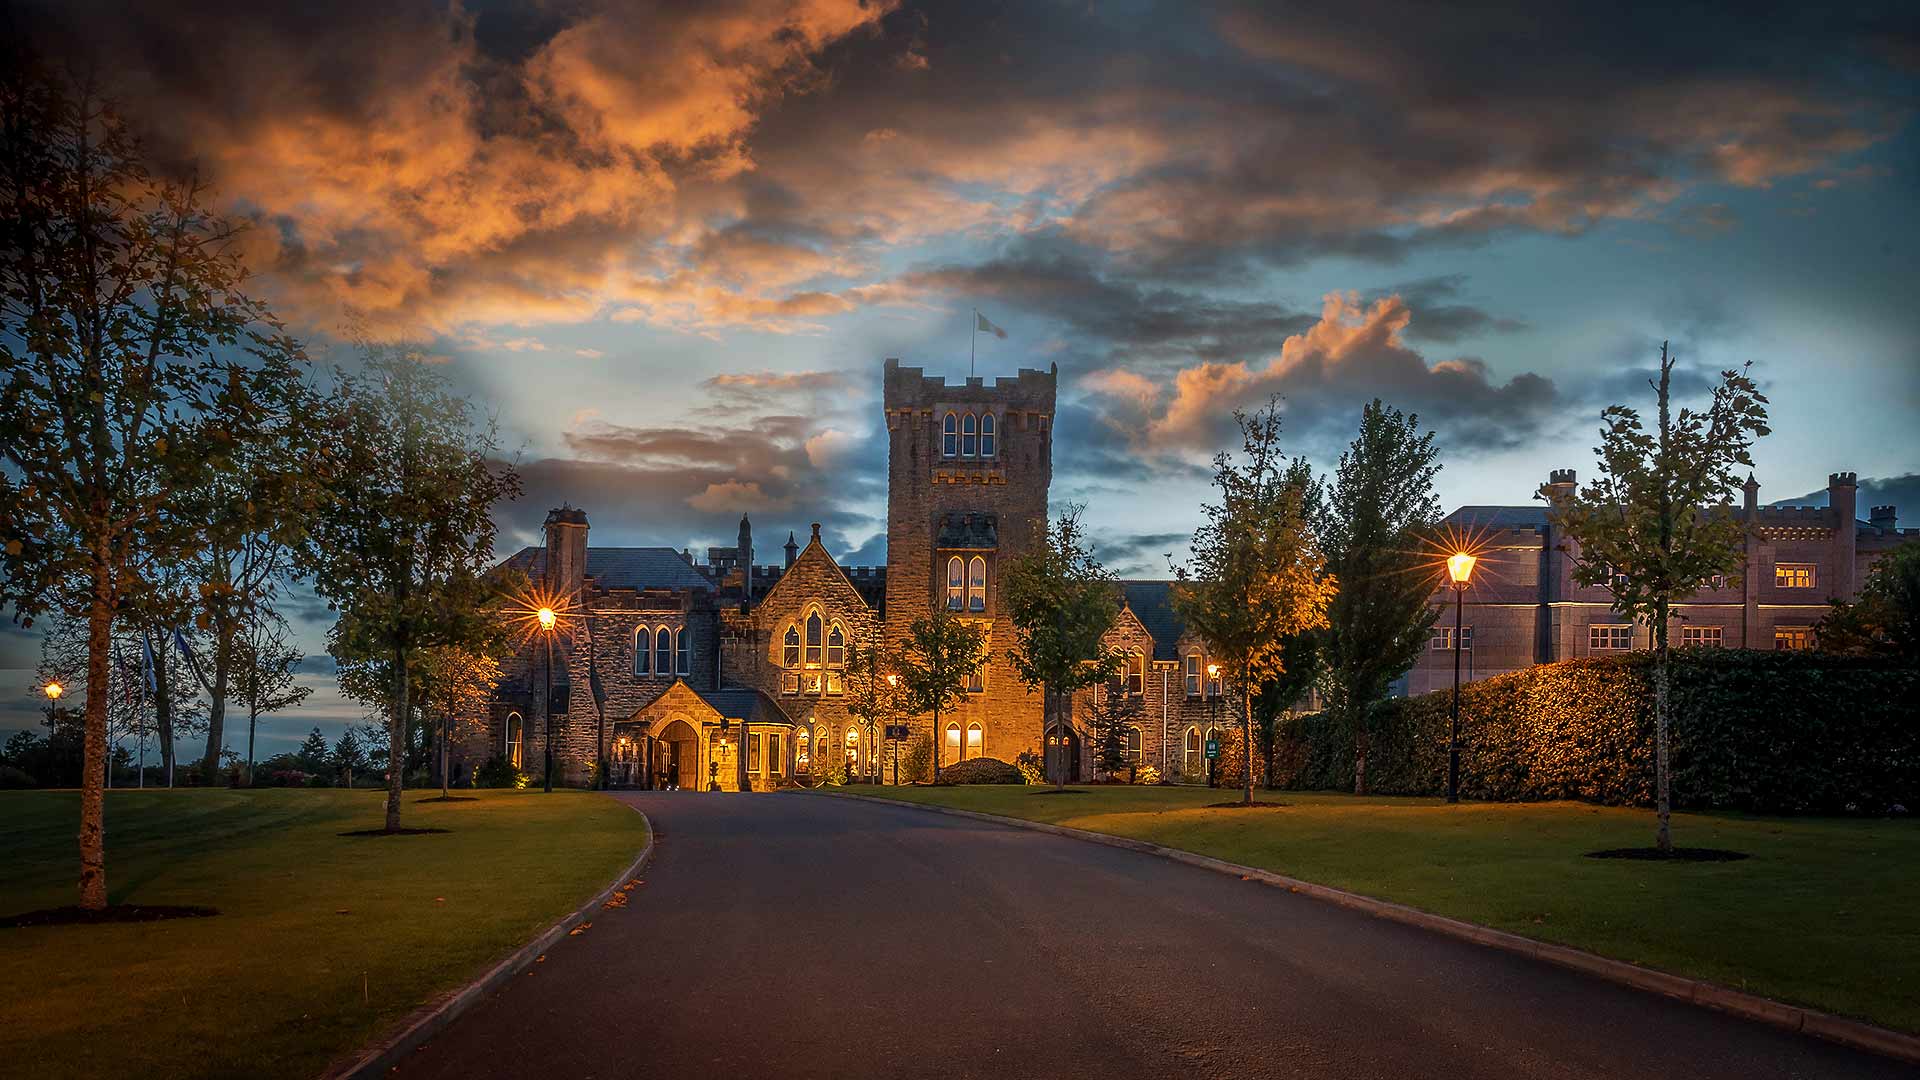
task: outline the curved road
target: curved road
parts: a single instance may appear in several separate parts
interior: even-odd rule
[[[1154,1077],[1585,1078],[1589,1077],[1812,1078],[1913,1076],[1909,1067],[1255,884],[1129,851],[918,811],[800,794],[626,793],[657,828],[656,855],[626,909],[607,912],[409,1057],[395,1075],[418,1078],[541,1077]]]

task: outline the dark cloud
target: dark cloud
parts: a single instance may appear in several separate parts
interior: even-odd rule
[[[1868,520],[1871,507],[1891,505],[1897,508],[1899,515],[1896,520],[1910,522],[1920,513],[1920,473],[1908,473],[1895,476],[1876,478],[1862,478],[1857,481],[1856,500],[1856,517],[1860,520]],[[1828,491],[1824,488],[1796,497],[1775,501],[1773,505],[1823,507],[1829,505]]]
[[[1453,274],[1430,277],[1402,283],[1368,294],[1369,301],[1398,295],[1415,314],[1403,335],[1410,341],[1440,344],[1455,344],[1465,338],[1488,332],[1507,333],[1527,329],[1527,322],[1516,318],[1495,315],[1480,306],[1457,302],[1467,288],[1466,275]]]
[[[1169,555],[1182,558],[1193,535],[1187,532],[1106,535],[1096,534],[1093,538],[1096,555],[1115,576],[1123,578],[1164,578],[1170,575]]]

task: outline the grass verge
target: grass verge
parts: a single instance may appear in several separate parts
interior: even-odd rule
[[[50,1078],[112,1076],[170,1077],[313,1076],[333,1058],[370,1041],[426,1000],[465,983],[608,883],[645,844],[644,820],[620,803],[584,792],[484,792],[473,802],[420,804],[410,792],[403,812],[407,826],[449,830],[439,834],[344,838],[343,832],[382,824],[383,791],[272,789],[111,792],[107,802],[109,900],[115,904],[192,904],[218,908],[219,916],[158,922],[0,929],[11,976],[1,993],[0,1058],[25,1076]],[[77,794],[72,792],[1,792],[0,917],[75,902]]]
[[[1032,787],[983,785],[959,787],[850,787],[847,791],[1047,822],[1153,842],[1228,860],[1910,1032],[1920,1032],[1920,838],[1920,822],[1686,814],[1673,818],[1676,843],[1741,851],[1751,857],[1735,862],[1668,863],[1584,857],[1591,851],[1651,844],[1654,819],[1649,812],[1564,803],[1446,805],[1439,800],[1367,798],[1325,793],[1274,792],[1285,807],[1217,809],[1221,791],[1178,787],[1091,787],[1082,799],[1036,798]]]

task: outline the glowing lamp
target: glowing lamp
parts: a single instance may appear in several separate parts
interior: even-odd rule
[[[50,700],[57,700],[64,692],[64,688],[58,681],[52,681],[45,686],[44,692]]]
[[[1446,561],[1450,579],[1458,586],[1465,586],[1469,581],[1477,560],[1476,556],[1463,552],[1451,555]]]
[[[1209,678],[1217,678],[1220,670],[1218,664],[1209,663],[1206,668]]]
[[[890,687],[897,687],[898,679],[897,674],[890,673],[886,676],[886,680]]]
[[[540,625],[543,630],[552,630],[557,618],[556,614],[550,607],[541,607],[536,614]]]

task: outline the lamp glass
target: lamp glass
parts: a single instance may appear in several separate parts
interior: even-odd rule
[[[1462,552],[1451,555],[1447,560],[1447,567],[1450,578],[1455,584],[1464,585],[1469,581],[1477,560],[1476,556]]]
[[[47,684],[44,692],[49,699],[57,699],[64,693],[64,687],[56,681]]]
[[[551,608],[543,607],[536,614],[542,630],[551,630],[555,624],[557,617],[555,612]]]

